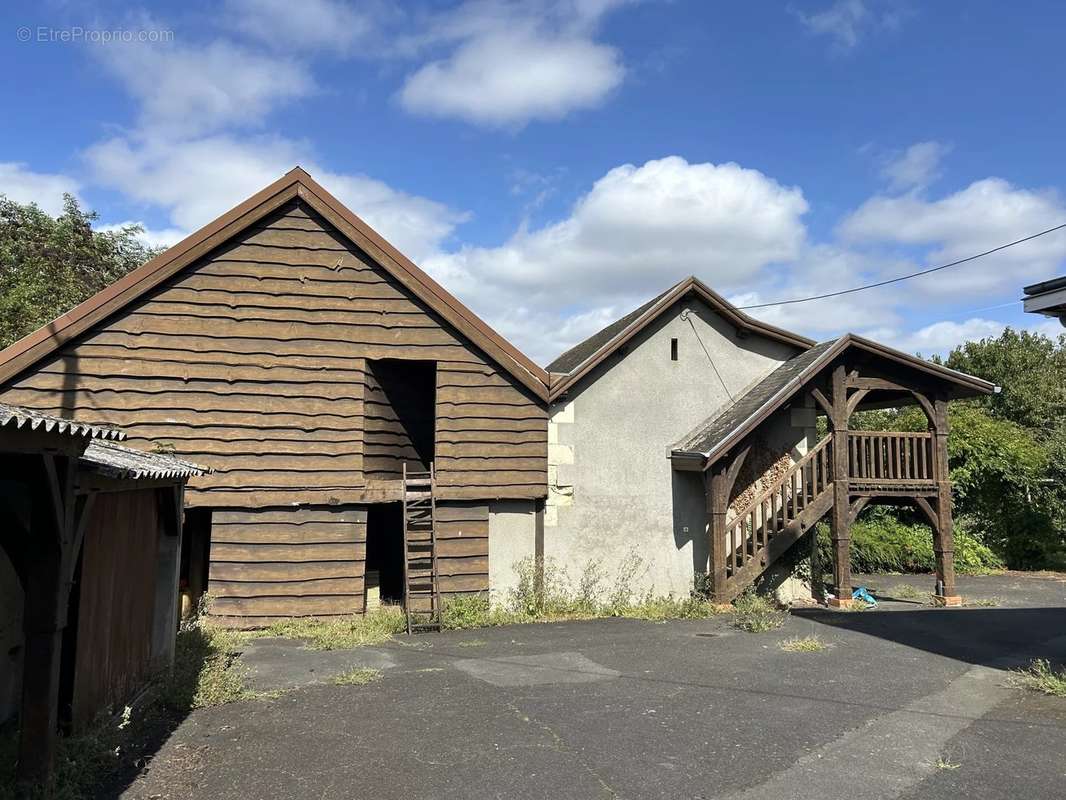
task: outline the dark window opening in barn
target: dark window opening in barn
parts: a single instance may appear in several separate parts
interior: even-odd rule
[[[183,618],[190,618],[198,612],[200,604],[208,588],[210,555],[211,521],[211,510],[204,508],[186,509],[181,546],[182,546],[179,583],[179,590],[181,594],[181,614]]]
[[[670,356],[672,361],[678,361],[678,338],[671,338],[671,345]]]
[[[369,506],[367,516],[366,570],[365,577],[366,607],[369,611],[379,604],[401,604],[404,595],[403,572],[403,512],[401,503],[382,503]]]
[[[366,439],[364,467],[368,478],[396,479],[400,477],[404,463],[412,471],[427,471],[434,457],[435,433],[436,363],[432,361],[384,359],[369,361],[365,401]]]

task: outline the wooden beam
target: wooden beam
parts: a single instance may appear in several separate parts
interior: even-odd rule
[[[937,484],[937,499],[936,503],[937,523],[934,533],[934,550],[936,561],[937,577],[942,586],[941,598],[957,598],[955,582],[952,504],[947,443],[949,432],[948,405],[945,396],[939,395],[934,402],[934,474]]]
[[[717,463],[712,470],[704,473],[704,483],[707,523],[709,542],[709,556],[708,575],[711,600],[722,603],[728,602],[726,584],[726,544],[725,539],[729,492],[728,469]]]
[[[847,402],[846,409],[847,419],[849,420],[855,409],[859,404],[872,390],[863,388],[854,392]]]
[[[840,364],[832,371],[832,402],[834,422],[832,435],[833,475],[834,484],[831,522],[833,553],[834,594],[840,601],[850,601],[852,592],[850,566],[850,523],[847,392],[847,373],[844,365]]]
[[[820,388],[815,387],[810,390],[811,396],[822,409],[832,425],[833,417],[833,409],[832,405]]]

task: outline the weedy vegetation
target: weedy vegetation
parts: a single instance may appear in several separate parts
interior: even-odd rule
[[[370,668],[357,668],[339,674],[333,677],[331,681],[334,685],[357,686],[367,685],[381,679],[383,673],[379,670]]]
[[[752,633],[760,633],[781,628],[785,623],[789,615],[788,611],[777,606],[773,600],[749,590],[743,594],[734,601],[734,609],[733,626],[741,630]]]
[[[811,653],[820,652],[828,649],[829,645],[816,635],[811,635],[804,637],[795,637],[784,640],[779,645],[781,650],[792,653]]]
[[[1027,668],[1014,671],[1011,684],[1050,696],[1066,698],[1066,669],[1054,669],[1048,659],[1034,659]]]

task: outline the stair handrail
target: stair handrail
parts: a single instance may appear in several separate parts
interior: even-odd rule
[[[771,485],[754,498],[742,509],[738,510],[734,518],[727,523],[726,531],[728,531],[741,521],[755,508],[779,491],[783,485],[822,451],[828,447],[832,440],[832,434],[828,434],[796,462]],[[832,465],[830,460],[829,467],[832,472]]]

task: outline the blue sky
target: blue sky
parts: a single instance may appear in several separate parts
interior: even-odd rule
[[[108,224],[141,221],[151,242],[174,243],[298,163],[540,363],[691,272],[742,305],[810,294],[877,280],[976,252],[1066,221],[1066,162],[1058,151],[1066,121],[1061,40],[1066,11],[1054,2],[933,4],[887,0],[796,0],[788,4],[645,0],[556,0],[396,3],[385,0],[229,0],[219,3],[76,3],[54,0],[0,10],[0,69],[19,78],[0,87],[8,114],[0,131],[0,193],[55,210],[63,191],[74,192]],[[1020,311],[1020,286],[1063,272],[1065,230],[955,270],[839,300],[759,310],[760,317],[821,339],[852,329],[911,351],[941,352],[963,339],[995,334],[1006,324],[1056,333],[1055,326]]]

